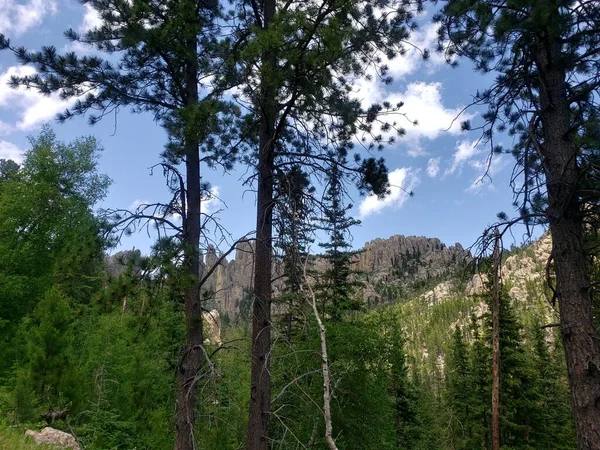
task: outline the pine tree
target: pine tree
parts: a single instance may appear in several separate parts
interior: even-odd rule
[[[470,382],[471,390],[470,402],[472,410],[472,420],[469,425],[469,432],[467,445],[465,448],[490,448],[491,416],[490,400],[491,396],[491,357],[489,349],[486,345],[486,336],[481,333],[480,326],[473,316],[471,326],[471,331],[473,339],[469,354],[469,371],[471,378]]]
[[[275,198],[276,204],[274,210],[277,236],[275,245],[280,249],[282,254],[279,259],[283,268],[283,292],[276,301],[283,304],[287,311],[284,318],[285,337],[290,344],[295,322],[306,315],[309,300],[305,296],[302,288],[305,284],[305,270],[309,259],[308,247],[313,240],[314,227],[311,222],[313,213],[311,199],[315,191],[308,176],[299,165],[295,165],[288,169],[284,167],[277,175],[275,188],[276,194]]]
[[[488,106],[482,124],[477,126],[493,152],[503,152],[502,148],[494,145],[494,135],[505,131],[518,137],[512,152],[517,159],[514,182],[520,218],[527,226],[542,222],[548,223],[553,243],[553,255],[556,278],[555,296],[560,308],[560,321],[569,377],[579,449],[600,449],[600,346],[594,322],[588,251],[585,247],[584,230],[588,223],[597,224],[598,213],[597,126],[600,111],[596,100],[600,91],[598,68],[600,64],[600,5],[596,2],[585,2],[553,0],[542,2],[533,0],[505,3],[483,0],[448,1],[437,18],[440,22],[440,49],[450,56],[466,56],[484,73],[495,71],[499,73],[491,87],[476,95],[474,103]],[[472,126],[467,121],[462,127],[468,129]]]
[[[387,172],[383,160],[370,157],[363,160],[358,156],[355,167],[345,163],[353,144],[353,136],[361,130],[374,139],[369,148],[383,147],[383,137],[373,131],[381,112],[395,110],[389,103],[365,109],[349,96],[353,79],[364,74],[371,62],[361,56],[378,52],[392,58],[397,55],[409,33],[412,14],[404,2],[393,0],[370,2],[357,1],[339,2],[335,0],[284,2],[261,0],[239,5],[239,20],[245,24],[251,41],[242,64],[249,71],[244,92],[249,98],[258,133],[256,163],[257,185],[256,244],[254,282],[255,295],[252,330],[252,384],[247,445],[249,450],[266,450],[269,441],[270,392],[271,300],[274,182],[276,168],[285,163],[299,163],[317,171],[323,163],[341,157],[347,174],[354,177],[361,189],[382,196],[387,190]],[[383,123],[384,130],[391,130],[396,125]],[[382,67],[385,81],[390,81],[386,74],[386,68]],[[251,73],[257,66],[259,72]],[[375,65],[381,65],[376,57]],[[396,127],[400,135],[404,131]]]
[[[470,430],[473,419],[472,416],[473,406],[471,403],[472,399],[472,388],[470,384],[472,377],[470,372],[468,347],[464,340],[462,332],[460,328],[456,327],[453,335],[446,366],[446,390],[447,402],[450,414],[449,421],[449,431],[450,441],[453,448],[467,448],[467,444],[470,434]]]
[[[388,365],[388,391],[391,398],[394,420],[397,448],[414,448],[421,437],[422,431],[418,422],[417,404],[418,400],[417,389],[413,382],[409,379],[405,348],[405,340],[402,330],[399,326],[401,319],[399,315],[391,310],[386,310],[376,315],[379,331],[382,335],[384,355]]]
[[[347,240],[352,226],[357,225],[361,222],[346,215],[353,205],[344,205],[344,192],[339,167],[334,163],[329,170],[327,191],[322,201],[324,206],[323,217],[320,228],[329,235],[329,241],[318,245],[326,250],[323,257],[327,264],[327,268],[321,275],[317,286],[318,294],[324,304],[323,309],[326,315],[333,320],[341,320],[343,313],[347,311],[356,311],[362,307],[357,290],[362,284],[356,280],[357,273],[352,268],[352,259],[357,253],[350,250],[351,246]]]
[[[181,361],[178,373],[178,395],[176,413],[176,448],[182,450],[195,448],[194,439],[196,376],[203,363],[202,345],[203,341],[200,298],[200,274],[201,197],[206,184],[201,183],[200,170],[201,160],[210,165],[220,164],[230,168],[236,151],[229,144],[233,108],[221,100],[222,92],[229,87],[230,66],[225,60],[225,51],[231,44],[230,39],[222,37],[219,25],[221,9],[218,1],[180,0],[160,1],[91,0],[83,2],[94,8],[103,20],[100,26],[81,35],[72,30],[65,32],[70,40],[92,46],[95,50],[108,54],[105,59],[95,56],[77,56],[73,51],[60,56],[54,47],[44,47],[41,52],[28,52],[25,48],[14,48],[7,38],[0,35],[0,48],[12,50],[21,63],[36,66],[37,74],[12,80],[13,86],[26,85],[46,94],[59,91],[64,98],[77,98],[75,105],[58,117],[61,121],[96,110],[101,113],[89,116],[92,124],[121,107],[129,107],[134,112],[151,112],[167,131],[169,141],[163,154],[163,167],[173,194],[173,201],[167,204],[146,205],[134,212],[116,216],[116,223],[125,227],[140,221],[151,220],[164,229],[169,228],[179,237],[186,279],[183,284],[187,331],[186,343],[181,352]],[[177,212],[182,218],[181,226],[175,225],[169,217]],[[176,165],[185,163],[185,174],[181,175]],[[214,76],[212,85],[204,81]],[[117,53],[120,59],[116,64],[113,57]],[[150,214],[154,207],[158,214]]]
[[[529,333],[532,346],[531,354],[529,358],[535,392],[534,400],[536,404],[530,410],[529,422],[532,424],[530,432],[531,440],[537,446],[545,448],[570,449],[575,446],[575,434],[573,426],[573,418],[569,400],[568,385],[562,349],[548,342],[549,337],[546,329],[542,328],[540,321],[535,319]],[[551,341],[559,342],[554,337]]]
[[[18,364],[15,390],[17,418],[22,421],[38,418],[29,414],[36,410],[40,413],[45,413],[50,410],[56,411],[65,408],[74,416],[80,412],[84,405],[84,392],[82,374],[74,358],[74,325],[75,313],[70,299],[64,295],[58,287],[54,286],[49,289],[37,305],[31,317],[22,322],[20,333],[25,341],[25,352]],[[34,404],[26,404],[33,400]]]

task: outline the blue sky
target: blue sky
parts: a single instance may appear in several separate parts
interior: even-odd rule
[[[509,182],[513,161],[510,155],[495,157],[490,164],[489,173],[492,179],[481,179],[487,167],[488,147],[473,145],[478,137],[475,133],[460,133],[458,120],[452,126],[452,120],[478,89],[484,89],[490,79],[474,72],[466,61],[456,69],[449,67],[439,55],[433,54],[429,61],[423,63],[417,50],[409,50],[406,55],[388,62],[394,83],[386,87],[375,81],[359,81],[355,95],[367,104],[374,101],[405,102],[403,110],[411,120],[418,120],[418,127],[406,123],[407,135],[382,152],[388,163],[393,193],[383,201],[353,195],[353,214],[363,222],[353,230],[354,246],[359,248],[367,241],[397,234],[437,237],[449,245],[459,242],[466,247],[471,245],[486,226],[494,221],[498,211],[513,213],[512,198]],[[100,207],[125,208],[144,202],[168,199],[168,193],[160,172],[151,176],[149,167],[157,163],[167,136],[149,115],[134,115],[122,109],[117,116],[106,117],[99,125],[90,128],[85,118],[79,117],[63,125],[54,122],[54,115],[67,106],[56,97],[43,97],[32,91],[14,91],[5,85],[10,75],[24,73],[33,69],[20,66],[9,52],[0,52],[0,158],[20,159],[22,151],[28,147],[27,136],[38,133],[43,123],[50,122],[59,139],[67,141],[79,136],[93,134],[104,146],[99,169],[114,180],[109,194]],[[37,49],[44,45],[53,45],[59,49],[67,49],[69,45],[62,33],[69,28],[83,30],[96,24],[98,20],[93,11],[74,0],[0,0],[0,31],[15,44]],[[232,238],[238,238],[254,230],[255,195],[241,184],[247,172],[241,167],[228,174],[204,169],[204,180],[210,182],[219,199],[213,199],[208,206],[212,211],[219,210],[220,223],[228,229]],[[430,22],[431,13],[426,13],[421,28],[410,40],[419,47],[435,48],[435,28]],[[123,240],[122,248],[134,247],[147,251],[153,239],[141,232]],[[409,199],[396,185],[415,192]],[[517,230],[514,242],[520,243],[522,236]],[[467,113],[477,122],[477,110]]]

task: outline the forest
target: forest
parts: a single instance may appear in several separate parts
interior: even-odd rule
[[[0,159],[0,450],[29,450],[34,448],[222,450],[313,449],[343,450],[430,449],[600,449],[600,320],[598,242],[600,191],[600,4],[593,0],[371,0],[81,0],[99,19],[87,30],[66,29],[69,50],[57,43],[31,50],[0,28],[0,51],[31,70],[14,73],[5,89],[23,89],[69,101],[70,106],[31,137],[21,160]],[[401,100],[364,104],[353,94],[362,81],[375,79],[386,86],[393,82],[389,65],[412,48],[425,60],[437,55],[452,67],[468,64],[490,85],[473,93],[454,120],[488,152],[487,176],[496,157],[507,154],[513,167],[510,185],[495,188],[512,191],[514,209],[491,218],[475,244],[467,250],[431,239],[399,236],[357,250],[351,232],[361,222],[351,214],[357,195],[383,201],[395,188],[386,159],[387,151],[419,125]],[[155,171],[170,199],[151,199],[129,208],[99,206],[107,197],[113,181],[98,166],[109,151],[93,134],[66,141],[57,138],[61,124],[84,118],[93,126],[117,116],[120,110],[151,117],[164,133],[167,144],[146,150],[155,154]],[[215,168],[225,174],[241,166],[246,177],[238,191],[253,198],[253,229],[231,240],[219,212],[207,207],[214,192],[204,173]],[[436,48],[420,48],[413,40],[425,14],[437,26]],[[124,237],[143,232],[153,239],[149,253],[122,247]],[[526,230],[524,243],[504,248],[516,226]],[[43,441],[46,431],[63,441]],[[408,201],[419,194],[403,188]]]

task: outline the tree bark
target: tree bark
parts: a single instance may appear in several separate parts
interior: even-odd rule
[[[500,450],[500,414],[499,410],[500,396],[500,279],[499,275],[500,261],[500,237],[497,227],[494,231],[495,237],[493,256],[493,275],[492,298],[492,347],[493,351],[492,370],[492,450]]]
[[[577,162],[577,147],[570,121],[570,107],[567,94],[565,69],[561,65],[561,46],[559,38],[547,32],[536,37],[536,63],[540,84],[540,102],[544,141],[540,149],[545,171],[548,200],[547,217],[552,238],[556,277],[556,295],[560,310],[560,325],[567,365],[578,446],[580,450],[600,450],[600,348],[594,324],[590,279],[586,252],[584,247],[582,206],[578,198],[577,185],[580,174]],[[559,14],[556,5],[555,16]]]
[[[252,321],[251,386],[247,440],[247,450],[267,450],[269,442],[270,406],[271,384],[269,368],[271,344],[271,330],[272,227],[274,155],[275,124],[277,117],[276,90],[272,85],[270,71],[274,69],[274,55],[270,49],[266,49],[263,53],[260,77],[261,86],[259,107],[260,117],[257,198],[256,242],[254,272],[254,300]],[[276,0],[263,0],[263,28],[267,29],[274,19]]]
[[[184,307],[186,327],[186,344],[182,347],[177,377],[177,394],[176,413],[175,450],[195,450],[196,446],[194,432],[197,377],[202,365],[203,328],[200,299],[200,252],[199,248],[201,227],[201,192],[199,142],[190,136],[186,136],[185,149],[186,181],[186,204],[181,206],[186,209],[183,215],[184,225],[183,245],[184,257],[183,264],[187,271],[186,288],[184,296]],[[187,105],[192,105],[198,102],[197,69],[194,61],[189,64],[186,70],[186,87]],[[190,53],[196,55],[196,44],[195,40],[188,45]]]

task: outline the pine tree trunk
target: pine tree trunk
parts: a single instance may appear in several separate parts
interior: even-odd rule
[[[536,64],[540,81],[540,101],[544,143],[541,149],[546,177],[548,200],[548,210],[547,215],[552,238],[556,277],[556,295],[560,310],[560,324],[567,366],[579,450],[600,450],[600,348],[594,324],[589,272],[583,238],[583,221],[582,208],[576,192],[579,173],[577,162],[577,149],[570,123],[570,110],[567,95],[565,70],[560,67],[561,47],[559,39],[540,34],[537,38]]]
[[[493,255],[493,275],[492,298],[492,347],[493,351],[492,370],[492,450],[500,450],[500,415],[499,411],[500,393],[500,280],[499,276],[500,260],[500,238],[497,227],[495,230],[495,241]]]
[[[272,52],[268,48],[263,54],[261,71],[260,124],[257,199],[256,243],[254,271],[254,300],[252,322],[251,379],[251,390],[247,436],[247,450],[267,450],[269,442],[270,402],[270,392],[271,384],[269,368],[269,361],[271,346],[271,314],[272,240],[273,181],[274,165],[275,120],[277,116],[275,91],[271,86],[269,71],[274,65]],[[274,19],[276,0],[264,0],[263,5],[263,27],[267,29]]]
[[[181,351],[180,361],[177,376],[177,391],[175,445],[175,450],[195,450],[196,446],[194,434],[197,377],[202,366],[202,354],[203,336],[202,319],[200,299],[200,253],[199,248],[200,240],[201,218],[200,212],[201,204],[200,164],[199,143],[194,139],[190,138],[185,141],[186,169],[186,208],[183,239],[184,253],[184,260],[183,264],[187,271],[186,290],[184,297],[184,307],[186,327],[186,342]],[[198,102],[197,71],[195,65],[190,64],[186,72],[186,86],[188,104],[193,104]],[[196,52],[195,40],[190,47],[190,51]]]

